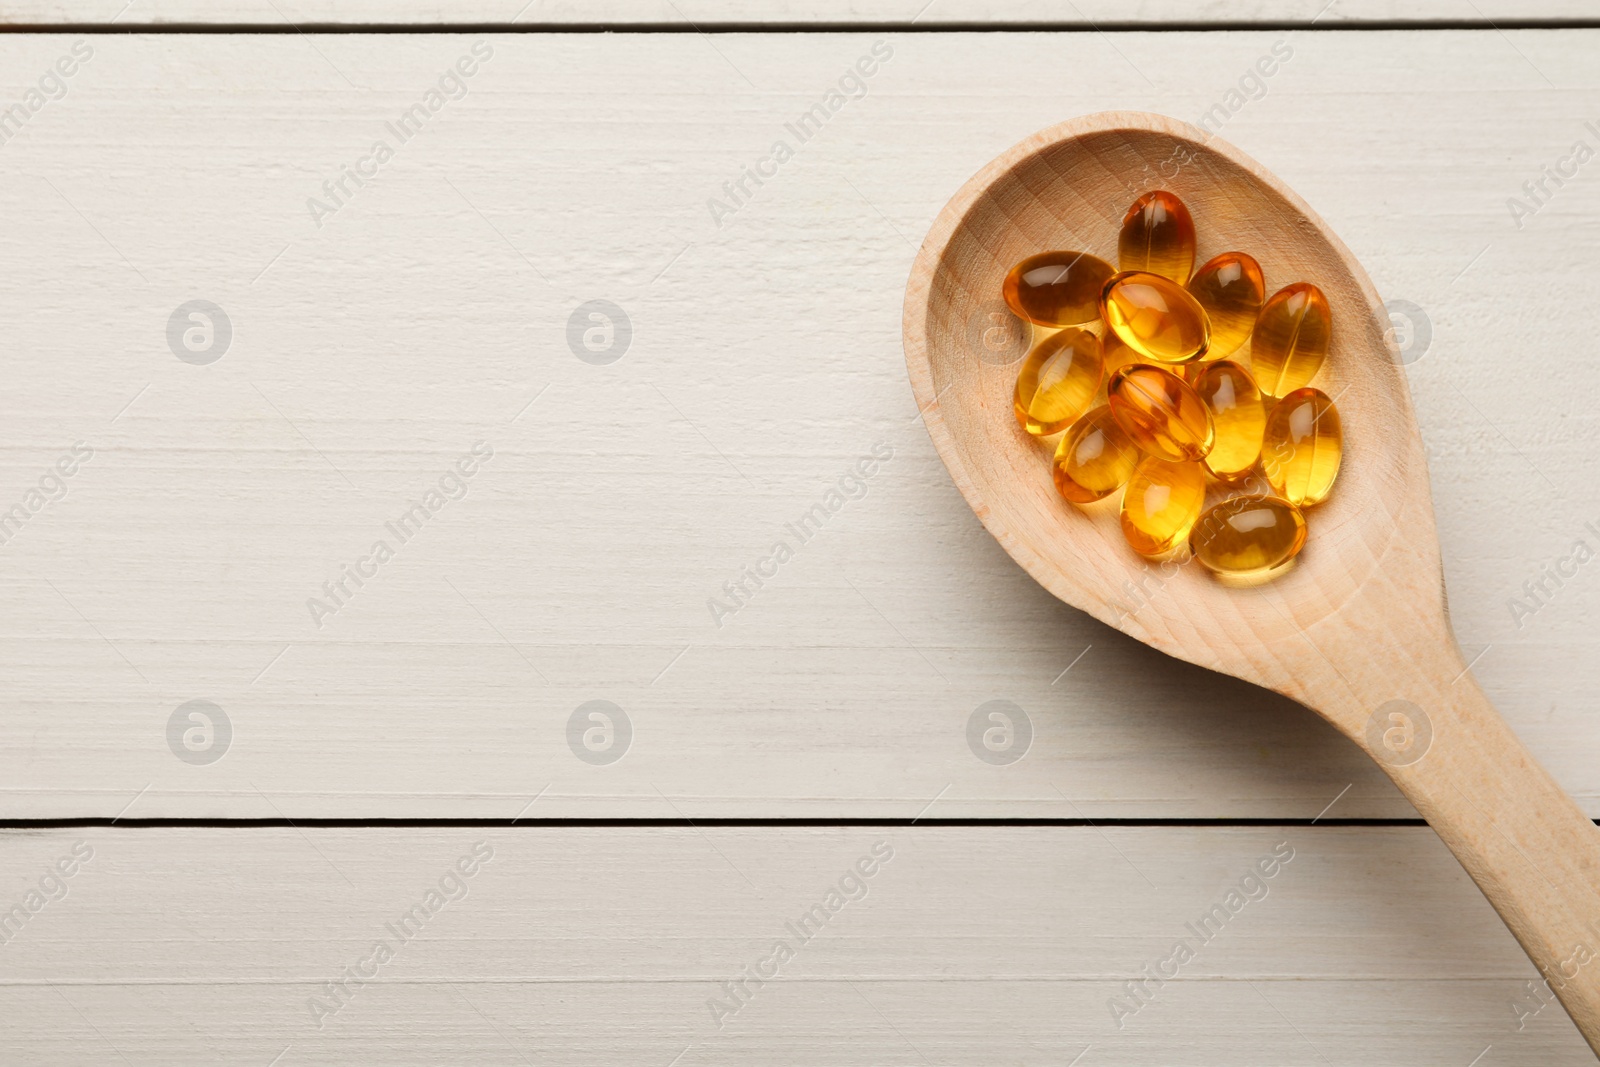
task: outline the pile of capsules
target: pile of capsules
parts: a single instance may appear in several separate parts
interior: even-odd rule
[[[1120,525],[1131,548],[1149,558],[1167,558],[1187,551],[1218,576],[1255,580],[1273,578],[1290,564],[1307,540],[1304,511],[1329,497],[1343,451],[1340,418],[1327,394],[1311,386],[1325,358],[1331,335],[1331,309],[1321,289],[1307,282],[1292,283],[1269,297],[1258,261],[1241,251],[1224,252],[1195,270],[1196,234],[1191,214],[1175,194],[1157,190],[1141,196],[1125,214],[1118,241],[1119,270],[1088,253],[1050,250],[1017,263],[1004,280],[1003,297],[1017,316],[1053,331],[1032,347],[1017,378],[1013,409],[1026,433],[1042,438],[1066,431],[1053,452],[1053,480],[1062,497],[1083,506],[1121,492]],[[1206,511],[1207,492],[1218,500]]]

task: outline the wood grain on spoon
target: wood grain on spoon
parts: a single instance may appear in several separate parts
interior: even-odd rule
[[[1082,117],[1037,133],[986,166],[942,209],[920,251],[907,286],[903,334],[910,378],[932,440],[970,506],[1010,555],[1054,596],[1170,655],[1268,687],[1312,707],[1377,761],[1445,841],[1514,933],[1595,1050],[1600,1053],[1600,832],[1526,751],[1486,699],[1468,670],[1450,628],[1424,455],[1404,376],[1385,334],[1389,318],[1362,267],[1320,218],[1258,163],[1188,124],[1144,113],[1116,112]],[[1333,497],[1307,514],[1311,537],[1295,567],[1272,583],[1243,590],[1222,585],[1198,564],[1148,563],[1129,552],[1110,506],[1079,510],[1056,495],[1044,446],[1021,431],[1011,413],[1011,390],[1028,335],[1000,299],[1001,279],[1018,259],[1050,248],[1086,251],[1115,263],[1118,223],[1132,199],[1155,187],[1175,192],[1195,215],[1201,263],[1223,251],[1247,251],[1260,260],[1270,293],[1293,281],[1314,281],[1327,295],[1335,316],[1332,346],[1316,384],[1336,400],[1343,416],[1346,455]]]

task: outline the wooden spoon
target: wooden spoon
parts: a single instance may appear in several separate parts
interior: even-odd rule
[[[1069,121],[1032,136],[981,169],[940,212],[916,259],[907,287],[903,330],[909,376],[933,442],[971,508],[1010,555],[1053,595],[1169,655],[1273,689],[1314,709],[1376,760],[1447,844],[1517,938],[1595,1051],[1600,1054],[1600,831],[1517,741],[1464,665],[1449,622],[1422,443],[1382,302],[1356,258],[1301,199],[1244,153],[1185,123],[1140,112],[1108,112]],[[1126,547],[1111,506],[1087,513],[1061,500],[1052,485],[1048,448],[1019,429],[1010,409],[1015,374],[1027,347],[1027,331],[1001,300],[1001,282],[1012,264],[1052,248],[1090,252],[1114,264],[1121,215],[1139,194],[1159,187],[1175,192],[1193,212],[1199,236],[1198,263],[1228,249],[1248,252],[1261,261],[1269,293],[1293,281],[1313,281],[1328,295],[1334,318],[1333,346],[1315,384],[1338,401],[1345,435],[1343,467],[1331,498],[1308,514],[1310,540],[1293,570],[1269,584],[1243,589],[1224,586],[1196,563],[1147,563]]]

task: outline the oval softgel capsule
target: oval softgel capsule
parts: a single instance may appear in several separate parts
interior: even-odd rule
[[[1190,551],[1205,567],[1219,574],[1239,578],[1263,577],[1281,568],[1298,555],[1306,542],[1307,526],[1299,508],[1286,500],[1274,497],[1242,496],[1224,501],[1209,509],[1195,524],[1189,535]]]
[[[1302,282],[1290,285],[1274,294],[1262,307],[1251,336],[1251,366],[1258,386],[1264,394],[1279,398],[1310,383],[1319,371],[1330,345],[1332,329],[1331,309],[1323,292],[1315,285]]]
[[[1205,496],[1205,476],[1198,462],[1173,462],[1147,455],[1137,465],[1125,489],[1120,514],[1120,523],[1127,543],[1142,556],[1160,558],[1183,546],[1200,515]]]
[[[1209,327],[1205,311],[1192,295],[1180,285],[1162,276],[1146,272],[1124,272],[1112,276],[1106,283],[1100,302],[1101,315],[1107,325],[1128,347],[1146,359],[1164,363],[1183,364],[1202,358],[1209,348]]]
[[[1205,356],[1208,361],[1229,357],[1249,340],[1265,299],[1265,284],[1262,270],[1254,258],[1242,252],[1224,252],[1201,266],[1188,283],[1187,288],[1207,314],[1209,329],[1209,346]]]
[[[1005,278],[1002,288],[1003,299],[1015,314],[1034,324],[1051,327],[1081,326],[1099,319],[1099,300],[1105,284],[1114,273],[1113,268],[1104,261],[1086,253],[1073,251],[1051,251],[1028,257],[1012,268]]]
[[[1336,406],[1322,391],[1314,388],[1303,388],[1291,392],[1276,403],[1265,427],[1262,463],[1268,481],[1279,495],[1302,509],[1327,500],[1342,463],[1342,425]]]
[[[1241,365],[1232,361],[1223,360],[1202,365],[1194,380],[1194,390],[1207,407],[1213,426],[1213,443],[1204,460],[1207,471],[1220,481],[1236,481],[1254,469],[1261,455],[1266,417],[1261,395],[1248,371]]]
[[[1069,327],[1042,340],[1032,349],[1019,372],[1014,391],[1014,410],[1019,423],[1028,434],[1043,436],[1056,433],[1070,426],[1095,400],[1103,379],[1103,360],[1100,341],[1095,335],[1079,328]]]
[[[1147,364],[1132,364],[1117,371],[1108,385],[1108,403],[1113,417],[1132,441],[1144,452],[1170,461],[1193,461],[1205,457],[1213,446],[1214,433],[1207,407],[1192,387],[1180,377],[1163,368]]]
[[[1126,212],[1119,232],[1118,265],[1122,271],[1145,271],[1162,276],[1181,286],[1189,280],[1196,256],[1196,231],[1190,212],[1176,195],[1163,189],[1141,195]]]
[[[1124,486],[1131,476],[1141,457],[1141,453],[1113,418],[1108,407],[1102,405],[1080,419],[1061,440],[1053,457],[1052,470],[1054,483],[1061,496],[1075,504],[1087,504],[1103,499]]]

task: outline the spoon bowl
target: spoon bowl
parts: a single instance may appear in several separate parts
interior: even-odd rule
[[[906,289],[903,330],[910,381],[932,440],[968,504],[1014,560],[1056,597],[1172,656],[1279,691],[1317,711],[1376,760],[1435,828],[1502,916],[1595,1050],[1600,1053],[1600,831],[1521,746],[1473,681],[1451,631],[1422,443],[1383,304],[1356,258],[1300,198],[1244,153],[1188,124],[1146,113],[1110,112],[1079,118],[1039,132],[986,165],[940,211],[917,257]],[[1296,564],[1267,584],[1223,584],[1196,562],[1141,560],[1122,540],[1114,507],[1077,508],[1060,498],[1052,482],[1048,447],[1022,431],[1011,414],[1012,389],[1031,334],[1000,297],[1006,271],[1030,254],[1056,249],[1088,252],[1115,264],[1121,215],[1136,197],[1155,188],[1175,193],[1195,216],[1198,265],[1225,251],[1247,251],[1261,263],[1269,294],[1294,281],[1313,281],[1327,295],[1335,322],[1328,356],[1314,383],[1337,402],[1344,429],[1344,458],[1332,497],[1306,514],[1310,535]]]

